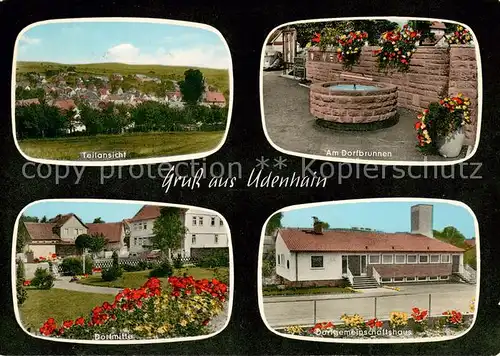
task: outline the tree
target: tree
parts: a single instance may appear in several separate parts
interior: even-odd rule
[[[103,221],[101,217],[98,217],[94,219],[93,223],[105,223],[104,219]]]
[[[87,245],[90,252],[94,253],[98,253],[102,251],[106,246],[108,242],[108,240],[102,233],[100,234],[95,234],[90,236],[87,242]]]
[[[282,227],[282,225],[281,221],[283,217],[283,213],[279,212],[279,213],[274,214],[269,220],[266,226],[266,230],[265,231],[266,235],[273,235],[276,230]]]
[[[205,81],[203,75],[201,71],[196,69],[190,69],[184,72],[184,81],[179,82],[180,90],[184,100],[187,104],[194,105],[199,101],[204,91]]]
[[[465,247],[465,236],[456,228],[452,226],[447,226],[449,227],[445,227],[442,231],[434,230],[433,233],[434,237],[440,240],[451,244],[458,247]]]
[[[16,248],[16,252],[19,253],[23,252],[26,246],[30,243],[31,239],[31,238],[28,232],[24,223],[27,222],[38,222],[38,218],[37,217],[27,216],[23,214],[20,218],[18,225],[17,239]]]
[[[170,251],[180,248],[186,232],[187,231],[180,216],[180,208],[164,207],[160,211],[160,215],[156,220],[153,227],[153,233],[154,235],[151,239],[154,248],[161,250],[163,259],[170,258]]]
[[[48,221],[47,217],[45,216],[44,215],[40,221],[42,223],[47,223]]]
[[[91,236],[87,234],[82,234],[78,236],[75,241],[75,247],[82,253],[85,251],[83,250],[90,248],[91,244],[92,244],[91,240]]]

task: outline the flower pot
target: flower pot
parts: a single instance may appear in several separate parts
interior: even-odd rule
[[[452,158],[457,157],[460,153],[462,149],[465,139],[465,134],[462,127],[451,133],[444,137],[439,138],[437,142],[438,147],[438,151],[443,157],[448,158]]]

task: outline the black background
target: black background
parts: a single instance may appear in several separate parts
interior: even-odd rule
[[[500,352],[500,297],[498,253],[499,187],[497,176],[500,172],[499,87],[498,83],[499,53],[498,49],[500,1],[460,1],[366,1],[275,1],[271,4],[239,1],[228,3],[201,1],[197,4],[184,1],[59,1],[6,0],[1,3],[2,77],[1,159],[0,193],[3,201],[0,211],[2,313],[0,320],[0,354],[314,354],[359,354],[492,355]],[[288,167],[278,173],[284,175],[301,174],[301,158],[284,155],[273,149],[267,141],[262,128],[259,98],[259,66],[263,41],[273,28],[285,22],[318,18],[360,16],[394,16],[438,18],[459,21],[471,27],[477,36],[481,51],[484,96],[481,135],[478,152],[468,161],[481,164],[480,179],[391,178],[392,167],[385,167],[386,179],[354,178],[340,182],[333,176],[325,188],[259,189],[246,187],[247,176],[260,156],[271,158],[286,157]],[[17,34],[26,26],[37,21],[62,18],[109,17],[145,17],[182,20],[205,23],[217,28],[224,36],[231,50],[234,73],[234,100],[230,131],[225,144],[217,153],[199,162],[241,162],[245,176],[234,188],[208,188],[206,182],[197,190],[173,188],[165,195],[161,178],[131,179],[129,172],[130,166],[123,166],[123,177],[100,183],[100,167],[87,167],[81,183],[75,184],[76,177],[74,173],[56,185],[54,175],[46,179],[23,179],[22,168],[27,161],[20,155],[13,141],[11,121],[11,85],[12,55]],[[337,344],[290,340],[275,335],[264,326],[259,313],[256,284],[259,242],[262,226],[269,215],[281,208],[289,205],[336,200],[385,197],[414,197],[459,200],[471,207],[479,221],[481,248],[481,293],[478,305],[478,317],[472,330],[462,337],[451,341],[411,344]],[[235,266],[234,303],[230,322],[227,328],[215,337],[200,341],[146,345],[98,346],[51,342],[29,337],[18,325],[14,316],[10,275],[13,227],[18,214],[26,205],[34,201],[49,198],[97,198],[169,202],[210,208],[224,215],[231,229]],[[461,170],[470,175],[475,167],[463,166]],[[411,171],[415,176],[425,171],[415,166]],[[458,175],[459,167],[445,169]],[[317,170],[322,162],[318,161],[313,165]]]

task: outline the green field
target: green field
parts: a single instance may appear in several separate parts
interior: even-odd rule
[[[38,158],[60,160],[78,160],[80,152],[115,151],[126,152],[127,159],[164,157],[205,152],[216,148],[224,137],[224,131],[196,131],[194,132],[167,132],[129,133],[113,135],[103,135],[48,139],[33,139],[19,140],[19,145],[23,153],[32,158]]]
[[[74,319],[82,316],[87,317],[93,308],[107,301],[111,303],[114,299],[114,295],[79,292],[53,288],[49,290],[27,290],[28,297],[24,304],[19,307],[22,323],[25,328],[35,330],[41,327],[46,320],[51,317],[55,319],[58,324],[65,320]]]
[[[20,61],[16,63],[16,73],[19,74],[31,72],[43,73],[49,70],[64,70],[70,66],[76,68],[76,73],[82,74],[99,75],[109,75],[114,73],[118,73],[125,76],[127,75],[140,74],[151,76],[166,77],[170,79],[179,81],[184,79],[184,72],[189,69],[199,69],[202,73],[208,83],[218,88],[221,92],[225,93],[229,92],[229,71],[224,69],[198,68],[175,66],[149,65],[133,65],[118,63],[101,63],[72,65],[49,62],[24,62]]]

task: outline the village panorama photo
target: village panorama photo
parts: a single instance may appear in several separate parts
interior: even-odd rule
[[[275,148],[285,153],[311,158],[342,162],[356,162],[418,165],[422,164],[441,165],[465,161],[475,153],[479,141],[482,100],[481,64],[478,41],[470,28],[460,23],[421,18],[382,18],[325,19],[295,22],[282,25],[270,33],[263,47],[261,69],[261,106],[263,123],[267,138]]]
[[[218,150],[224,143],[230,119],[232,95],[232,64],[228,46],[221,34],[213,28],[202,24],[150,19],[97,19],[54,20],[35,23],[22,30],[17,39],[14,53],[12,98],[13,102],[13,130],[19,150],[27,158],[34,161],[86,165],[96,165],[123,161],[134,162],[146,159],[151,162],[204,157]]]
[[[291,207],[272,215],[263,230],[261,245],[259,280],[259,301],[261,314],[268,328],[279,335],[292,338],[328,342],[410,342],[442,340],[459,337],[466,333],[474,324],[479,293],[479,241],[477,221],[471,209],[458,201],[381,199],[317,204]]]
[[[19,215],[14,234],[12,279],[14,303],[17,321],[25,332],[32,336],[67,342],[120,344],[129,343],[163,342],[207,338],[223,330],[229,321],[232,304],[232,256],[230,232],[225,219],[216,212],[200,208],[172,205],[157,205],[153,203],[88,200],[46,200],[30,204]]]

